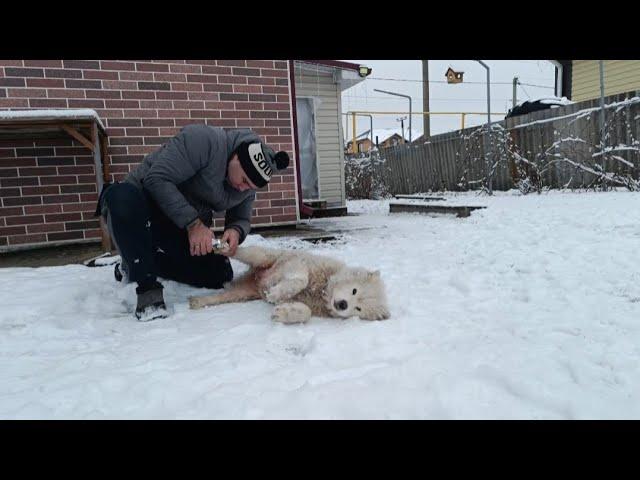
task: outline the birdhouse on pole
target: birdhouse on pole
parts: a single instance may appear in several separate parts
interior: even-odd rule
[[[463,82],[463,78],[464,72],[460,71],[456,71],[449,67],[445,75],[447,79],[447,83],[452,84],[462,83]]]

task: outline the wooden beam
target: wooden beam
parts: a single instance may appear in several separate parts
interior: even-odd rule
[[[91,143],[95,146],[97,141],[98,141],[97,125],[95,122],[91,124],[90,131],[90,139]]]
[[[77,140],[81,143],[87,148],[93,152],[94,152],[94,145],[85,137],[74,128],[67,126],[69,125],[62,124],[61,127],[64,130],[71,136]]]
[[[105,182],[110,182],[110,159],[108,153],[108,140],[106,135],[100,135],[100,144],[101,152],[102,166],[103,178]]]

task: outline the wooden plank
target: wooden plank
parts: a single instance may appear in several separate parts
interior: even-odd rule
[[[410,199],[414,200],[435,201],[446,201],[446,197],[439,197],[420,195],[414,195],[396,194],[393,198],[400,199]]]
[[[97,121],[94,116],[63,116],[65,117],[50,115],[46,115],[42,116],[12,117],[0,117],[0,125],[35,124],[57,123],[61,122],[68,123],[96,123]]]
[[[458,217],[462,218],[470,216],[470,212],[474,210],[487,208],[484,206],[460,206],[438,205],[414,204],[394,203],[389,203],[390,213],[435,213],[454,214]]]
[[[421,190],[427,192],[427,172],[426,165],[427,167],[426,156],[426,152],[425,145],[421,145],[417,150],[418,157],[419,171],[419,178],[421,186]]]

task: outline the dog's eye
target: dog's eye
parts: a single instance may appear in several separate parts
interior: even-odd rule
[[[357,292],[357,289],[354,288],[352,293],[354,296]]]
[[[361,311],[361,308],[360,307],[356,307],[354,308],[358,311]]]

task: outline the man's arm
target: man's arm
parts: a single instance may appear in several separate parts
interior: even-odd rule
[[[182,129],[179,134],[169,140],[158,153],[144,180],[144,188],[149,191],[151,195],[162,210],[179,228],[185,228],[196,220],[198,216],[197,210],[189,204],[182,193],[178,190],[178,185],[192,177],[200,170],[207,165],[211,151],[211,128],[205,125],[191,125]]]
[[[250,221],[253,204],[255,197],[255,192],[252,192],[243,202],[227,210],[225,216],[225,230],[232,228],[233,229],[237,230],[240,236],[239,243],[243,242],[250,231],[251,227]]]

